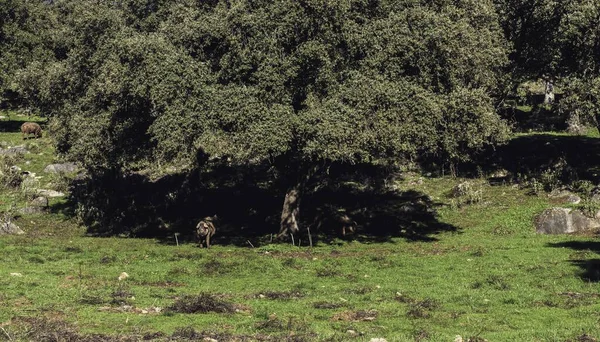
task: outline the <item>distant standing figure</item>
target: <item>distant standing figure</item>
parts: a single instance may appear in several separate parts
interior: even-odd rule
[[[30,134],[34,134],[34,137],[37,138],[42,137],[42,130],[39,124],[32,122],[26,122],[21,125],[21,131],[24,139],[28,138]]]
[[[550,82],[552,81],[546,81],[545,90],[545,94],[544,103],[547,104],[552,104],[554,101],[554,97],[553,84]]]
[[[198,246],[201,247],[203,246],[203,237],[206,243],[206,248],[210,248],[210,238],[215,234],[216,230],[213,221],[217,219],[217,215],[210,217],[206,217],[199,222],[196,227],[196,236],[198,240]]]

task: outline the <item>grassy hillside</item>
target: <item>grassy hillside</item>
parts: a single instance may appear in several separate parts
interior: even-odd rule
[[[367,341],[377,337],[392,341],[453,341],[457,335],[472,341],[590,341],[600,337],[599,262],[600,244],[595,236],[545,236],[534,234],[533,219],[537,213],[553,205],[545,194],[531,195],[530,191],[510,182],[491,184],[485,176],[470,181],[474,192],[470,201],[451,196],[452,189],[465,179],[445,177],[435,178],[409,173],[395,185],[400,190],[416,190],[429,195],[438,205],[439,220],[453,228],[416,240],[394,238],[380,243],[357,236],[353,242],[337,240],[310,248],[279,244],[241,247],[221,243],[206,251],[188,242],[177,244],[174,238],[164,240],[88,237],[75,220],[62,212],[64,200],[53,200],[48,214],[22,215],[15,221],[25,232],[23,236],[0,236],[0,340],[61,341],[116,340],[120,337],[132,340],[202,340],[207,337],[222,341]],[[29,118],[12,115],[0,123],[0,144],[4,146],[27,145],[30,152],[15,164],[40,176],[41,187],[60,187],[61,180],[53,179],[41,170],[55,159],[49,138],[23,141],[18,130],[20,122]],[[22,189],[5,188],[0,195],[2,210],[23,205],[29,199]]]

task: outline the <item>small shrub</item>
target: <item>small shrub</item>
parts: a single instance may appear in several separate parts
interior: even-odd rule
[[[196,296],[187,295],[179,299],[169,307],[167,309],[168,312],[186,313],[205,313],[209,312],[222,313],[234,313],[235,309],[234,305],[230,303],[215,297],[215,296],[206,293],[202,293]]]
[[[23,179],[22,183],[20,183],[20,193],[23,198],[27,200],[29,200],[34,199],[37,195],[37,189],[40,188],[40,184],[39,180],[33,177],[27,177]]]
[[[7,188],[13,189],[19,187],[23,181],[23,177],[20,170],[14,166],[20,159],[20,157],[13,155],[0,155],[0,186]]]
[[[319,277],[331,277],[340,276],[341,274],[340,272],[332,268],[321,268],[323,269],[319,269],[316,271],[316,275]]]
[[[412,303],[409,308],[407,312],[407,316],[411,318],[431,318],[431,312],[436,309],[440,307],[440,303],[435,300],[428,298]]]
[[[592,218],[596,216],[596,214],[600,209],[600,204],[596,201],[586,198],[578,205],[578,207],[585,216],[592,217]]]
[[[460,200],[458,206],[462,204],[475,204],[479,203],[483,201],[483,190],[482,185],[477,183],[473,181],[465,181],[455,186],[452,190],[452,196]]]

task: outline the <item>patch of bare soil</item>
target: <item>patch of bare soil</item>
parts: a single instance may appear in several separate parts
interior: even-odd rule
[[[345,311],[338,313],[334,314],[332,318],[333,321],[347,321],[351,322],[368,321],[374,321],[378,316],[378,311],[374,310],[360,310],[358,311]]]
[[[210,312],[221,313],[236,313],[236,305],[219,298],[213,295],[205,293],[202,293],[196,296],[188,295],[177,300],[165,310],[168,312],[187,313],[206,313]]]
[[[87,334],[82,334],[72,325],[61,320],[21,317],[0,325],[2,327],[0,340],[17,341],[62,342],[134,342],[149,341],[162,342],[177,341],[184,342],[188,341],[219,342],[248,342],[252,341],[267,342],[303,342],[314,341],[318,335],[311,332],[301,332],[297,333],[290,331],[278,336],[271,334],[235,335],[221,332],[205,331],[199,332],[191,327],[179,328],[170,336],[160,332],[150,332],[143,334],[121,335]]]
[[[262,299],[264,298],[274,300],[286,300],[299,299],[305,297],[305,294],[299,291],[266,291],[264,292],[260,292],[252,296],[252,298],[257,298]]]

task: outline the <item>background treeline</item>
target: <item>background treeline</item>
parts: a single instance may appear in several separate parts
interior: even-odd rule
[[[511,126],[499,115],[507,99],[513,98],[522,82],[544,78],[560,84],[563,98],[553,109],[572,119],[595,124],[600,113],[600,3],[594,0],[339,0],[225,1],[101,0],[0,0],[0,90],[2,105],[27,108],[49,119],[48,126],[60,156],[81,163],[88,175],[76,183],[71,195],[79,216],[92,232],[141,234],[151,228],[190,229],[197,218],[217,213],[238,233],[278,232],[284,236],[315,224],[318,217],[351,216],[365,231],[376,232],[377,222],[390,222],[390,230],[381,234],[417,234],[425,227],[437,229],[431,206],[421,194],[388,194],[384,182],[394,168],[408,165],[446,170],[508,140]],[[415,228],[415,217],[426,224]]]

